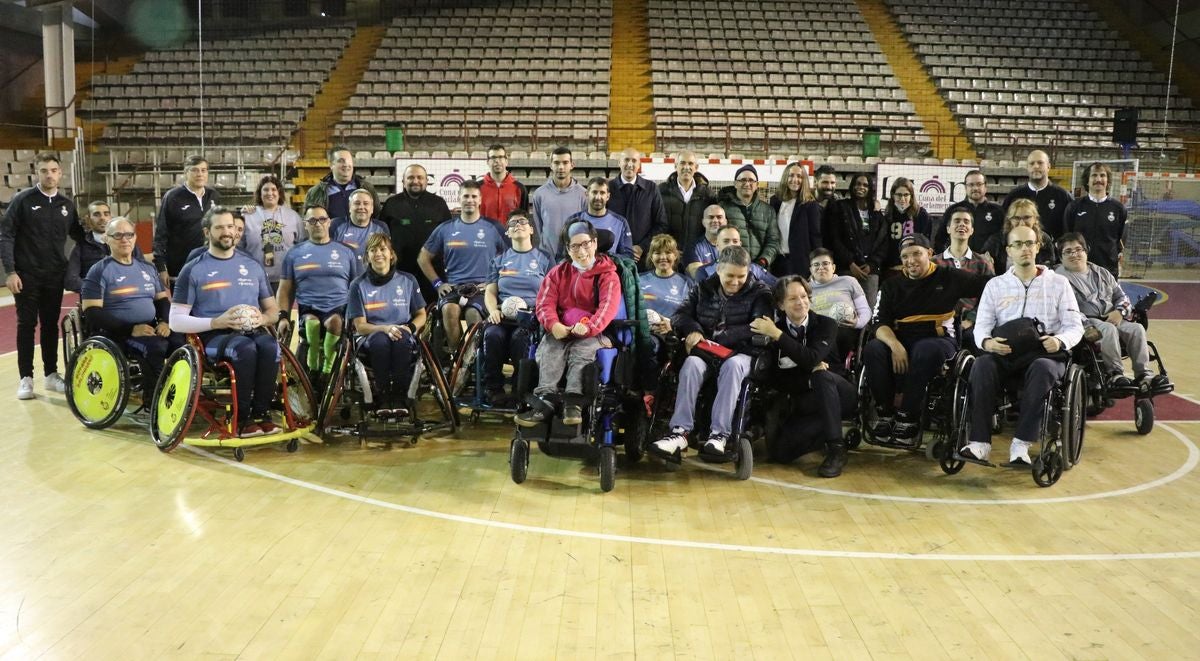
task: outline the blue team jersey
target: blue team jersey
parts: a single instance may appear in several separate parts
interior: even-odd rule
[[[719,248],[708,241],[707,237],[702,237],[687,248],[684,254],[684,265],[700,262],[701,267],[706,266],[715,262],[719,252]]]
[[[219,258],[207,252],[184,265],[175,284],[173,303],[191,306],[190,315],[195,317],[216,318],[234,306],[245,304],[261,309],[260,300],[273,297],[265,271],[257,261],[247,255],[235,251],[230,258]]]
[[[103,300],[102,307],[125,324],[151,323],[156,317],[154,297],[164,290],[154,266],[141,259],[134,258],[131,264],[125,265],[110,256],[93,265],[82,283],[81,300]]]
[[[185,263],[192,261],[201,255],[207,253],[209,249],[209,245],[206,243],[205,245],[199,246],[190,251],[185,260]],[[237,253],[247,257],[251,257],[248,253],[241,249],[235,247],[236,254]]]
[[[751,262],[749,272],[757,279],[765,284],[769,287],[773,287],[777,283],[777,278],[764,269],[759,264]],[[716,274],[716,262],[702,267],[697,270],[695,282],[699,283],[704,281]]]
[[[651,271],[639,273],[639,286],[646,308],[652,310],[665,317],[671,317],[674,313],[686,300],[691,289],[694,285],[693,281],[685,275],[678,273],[673,273],[670,277],[662,278]]]
[[[324,313],[340,309],[346,304],[350,283],[360,274],[362,269],[354,252],[350,247],[337,241],[329,241],[321,245],[306,241],[293,246],[287,253],[282,264],[281,278],[293,282],[296,302]]]
[[[334,220],[330,230],[331,239],[342,243],[351,248],[360,265],[365,267],[366,261],[367,241],[371,235],[379,233],[386,234],[390,237],[390,232],[386,225],[377,220],[373,219],[364,227],[360,227],[351,222],[349,218],[339,218]]]
[[[347,308],[347,317],[352,320],[363,316],[369,324],[384,325],[409,323],[418,311],[426,306],[416,279],[411,275],[401,271],[396,271],[388,282],[381,285],[375,285],[371,281],[368,273],[357,278],[351,283]]]
[[[564,225],[568,227],[576,221],[583,220],[590,222],[596,230],[605,230],[611,233],[613,238],[613,244],[607,252],[612,255],[617,255],[633,259],[633,247],[632,234],[627,221],[623,216],[609,211],[603,216],[594,216],[585,211],[571,216]],[[561,248],[564,257],[568,251],[569,236]]]
[[[498,296],[500,301],[512,296],[523,298],[530,310],[534,308],[538,291],[547,273],[553,265],[553,261],[545,251],[536,248],[523,252],[510,248],[495,259],[488,282],[498,284]]]
[[[494,259],[506,249],[505,240],[495,224],[482,218],[472,223],[464,222],[459,216],[437,226],[424,244],[423,248],[436,256],[441,256],[446,269],[446,281],[453,284],[480,284],[488,281]]]

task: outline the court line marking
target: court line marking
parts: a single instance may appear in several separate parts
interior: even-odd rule
[[[1166,552],[1067,554],[939,554],[807,549],[654,538],[544,527],[451,514],[409,506],[351,493],[276,473],[219,456],[209,451],[184,444],[185,449],[197,455],[258,476],[293,486],[372,506],[445,521],[519,532],[570,538],[664,547],[800,557],[814,557],[834,559],[869,559],[953,562],[1005,561],[1014,562],[1086,562],[1196,559],[1200,558],[1200,550]],[[1189,458],[1198,453],[1194,444],[1188,441],[1191,451]]]
[[[929,504],[972,505],[1032,505],[1079,502],[1128,495],[1158,487],[1178,479],[1194,470],[1200,462],[1200,449],[1189,438],[1165,423],[1159,423],[1158,426],[1174,435],[1188,450],[1188,455],[1184,463],[1170,474],[1141,484],[1110,491],[1070,496],[1020,499],[974,499],[901,496],[845,491],[752,476],[751,481],[782,488],[819,493],[825,495],[884,501]],[[695,459],[688,459],[689,463],[705,469],[717,472],[727,472],[727,469],[705,464]],[[1130,424],[1129,421],[1105,421],[1105,423],[1117,423]],[[1083,457],[1086,464],[1086,437]]]

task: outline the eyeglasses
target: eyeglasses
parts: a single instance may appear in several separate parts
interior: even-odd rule
[[[1086,251],[1082,248],[1072,248],[1070,249],[1066,249],[1062,251],[1062,255],[1067,257],[1079,255],[1086,253]]]
[[[1013,216],[1009,218],[1014,221],[1019,223],[1023,222],[1027,222],[1037,218],[1037,216],[1029,215],[1024,215],[1020,216]]]
[[[486,158],[490,161],[497,160],[506,160],[509,158],[505,155],[491,155]]]
[[[810,268],[818,268],[829,267],[834,264],[830,261],[822,261],[818,262],[814,262],[810,263]]]
[[[756,184],[758,180],[754,179],[746,179],[742,178],[744,179],[737,179],[736,182],[740,184]]]
[[[508,227],[511,228],[525,226],[530,226],[530,222],[526,219],[522,218],[515,218],[508,221]]]
[[[1037,241],[1033,240],[1023,240],[1021,241],[1013,241],[1007,244],[1009,248],[1020,249],[1034,248],[1038,243]]]
[[[586,248],[594,242],[592,239],[589,239],[581,242],[569,244],[568,249],[569,251],[574,252],[580,251]]]
[[[116,240],[128,240],[132,239],[136,236],[135,232],[117,232],[108,234],[109,237]]]
[[[305,223],[310,224],[322,224],[330,222],[330,218],[327,216],[322,216],[320,217],[311,217],[305,219]]]

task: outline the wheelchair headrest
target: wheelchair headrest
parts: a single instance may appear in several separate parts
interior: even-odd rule
[[[615,243],[615,237],[611,231],[604,229],[597,228],[597,252],[610,253]]]

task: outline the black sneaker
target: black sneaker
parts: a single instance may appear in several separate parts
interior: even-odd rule
[[[563,406],[562,420],[563,424],[570,426],[582,424],[582,410],[580,406],[573,404],[567,404]]]
[[[893,428],[893,434],[892,439],[895,443],[903,445],[912,446],[916,443],[919,432],[919,421],[915,420],[908,414],[904,412],[900,412],[896,417]]]
[[[1109,376],[1107,383],[1108,389],[1112,391],[1124,391],[1133,387],[1133,384],[1130,379],[1121,373],[1114,373]]]
[[[515,420],[516,424],[523,427],[535,427],[544,422],[549,415],[543,408],[535,407],[516,415]]]
[[[890,442],[892,436],[893,422],[893,418],[889,416],[880,415],[870,430],[873,440],[882,443]]]

